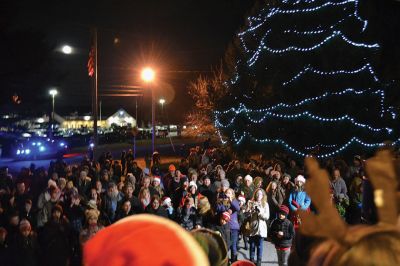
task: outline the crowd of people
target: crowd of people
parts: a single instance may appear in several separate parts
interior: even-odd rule
[[[230,262],[236,262],[240,247],[248,251],[248,259],[261,266],[264,241],[271,241],[274,245],[277,253],[279,265],[288,265],[289,256],[295,243],[297,252],[302,246],[295,240],[302,221],[297,210],[315,211],[311,200],[304,189],[307,173],[299,162],[285,154],[276,154],[272,157],[263,156],[238,160],[228,149],[205,146],[190,149],[188,156],[183,157],[179,163],[163,166],[160,153],[155,152],[148,168],[141,169],[130,151],[122,153],[120,158],[112,158],[111,153],[103,153],[96,162],[86,158],[78,165],[67,165],[62,159],[51,162],[48,169],[31,167],[22,169],[18,175],[12,176],[4,166],[0,174],[0,265],[81,265],[83,245],[102,229],[128,216],[144,213],[160,216],[172,220],[188,231],[205,228],[218,232],[223,238],[230,253]],[[320,163],[331,173],[330,185],[332,202],[344,220],[351,224],[376,222],[376,216],[371,199],[372,189],[363,170],[363,158],[355,156],[349,165],[343,160],[328,159]],[[244,246],[238,245],[241,238]]]

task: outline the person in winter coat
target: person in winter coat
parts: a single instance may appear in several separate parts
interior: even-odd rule
[[[168,218],[172,220],[175,220],[175,211],[172,206],[172,202],[171,198],[167,197],[163,197],[165,198],[162,198],[162,204],[161,204],[165,209],[167,212]]]
[[[250,200],[253,196],[254,188],[253,180],[252,176],[248,175],[247,174],[244,178],[244,180],[241,189],[241,193],[243,193],[246,199],[246,200]]]
[[[12,262],[12,265],[19,266],[32,266],[39,265],[39,246],[37,240],[36,234],[32,230],[29,221],[24,219],[20,222],[19,229],[19,234],[17,234],[15,239],[10,243],[10,250]]]
[[[249,253],[250,260],[254,262],[259,266],[261,265],[263,250],[263,239],[267,237],[267,221],[270,216],[266,193],[263,189],[259,188],[254,193],[253,199],[248,202],[246,212],[248,217],[250,215],[250,226],[251,226],[249,242],[250,242],[250,255]],[[257,248],[257,259],[255,262],[255,252]]]
[[[270,214],[273,220],[275,217],[276,219],[279,209],[283,202],[283,196],[281,192],[278,187],[278,183],[275,181],[271,181],[266,190],[268,201],[270,208]]]
[[[299,209],[307,211],[309,208],[311,204],[311,200],[304,190],[304,185],[306,181],[303,175],[298,175],[295,180],[295,189],[290,193],[289,198],[289,206],[291,214],[291,220],[296,230],[298,228],[301,223],[301,221],[297,212]]]
[[[162,206],[161,205],[161,201],[158,195],[154,195],[151,200],[151,204],[147,206],[146,210],[146,214],[147,213],[160,216],[166,218],[168,218],[168,213],[164,207]]]
[[[215,217],[214,212],[211,208],[210,202],[209,201],[207,197],[203,196],[199,199],[198,203],[197,208],[199,219],[201,222],[201,226],[205,228],[211,228],[212,226],[215,222]]]
[[[277,252],[278,262],[278,266],[287,266],[293,239],[295,235],[294,227],[290,220],[286,219],[289,213],[289,208],[283,204],[279,209],[278,218],[276,218],[272,221],[271,226],[269,231],[269,235],[272,240],[272,242],[275,246]]]
[[[41,265],[51,266],[56,265],[68,265],[71,254],[71,237],[70,226],[67,220],[63,215],[63,210],[61,206],[57,204],[53,208],[51,214],[51,219],[47,222],[39,236],[40,243],[44,254]]]
[[[239,218],[238,217],[240,210],[240,205],[239,201],[235,198],[235,194],[233,189],[229,188],[226,192],[226,194],[231,203],[230,208],[228,211],[231,215],[229,223],[231,236],[230,234],[230,236],[231,244],[230,242],[231,256],[231,262],[235,262],[237,260],[238,250],[238,246],[240,230]]]
[[[112,223],[115,219],[115,217],[118,207],[118,203],[123,197],[122,193],[118,192],[117,186],[114,182],[110,182],[108,185],[107,193],[106,194],[103,201],[102,200],[103,207],[102,205],[102,210],[107,217]]]
[[[187,197],[188,193],[189,182],[187,177],[186,176],[182,176],[180,180],[180,187],[173,192],[172,197],[173,195],[172,200],[174,209],[178,209],[178,207],[182,206],[182,204],[185,198]]]
[[[184,206],[178,208],[177,213],[177,221],[182,227],[188,231],[190,231],[197,227],[198,229],[200,226],[200,222],[197,213],[196,208],[194,208],[193,203],[193,199],[191,198],[187,198],[184,202]]]
[[[212,228],[213,230],[217,232],[221,235],[225,242],[227,247],[229,247],[231,244],[230,233],[230,229],[229,222],[231,218],[231,214],[230,216],[229,212],[224,212],[219,215],[219,220]]]
[[[281,192],[283,197],[283,204],[288,205],[289,203],[289,198],[290,194],[295,187],[295,185],[292,181],[291,183],[291,176],[287,174],[284,174],[282,178],[280,189]]]
[[[238,213],[238,219],[240,227],[241,228],[245,220],[245,212],[247,207],[246,204],[246,199],[243,194],[242,196],[241,193],[238,197],[239,205],[240,209]],[[243,234],[242,235],[242,236],[244,243],[244,249],[247,250],[248,250],[248,237]],[[239,245],[237,245],[237,249],[239,250]],[[239,232],[242,233],[241,231]]]
[[[98,224],[98,220],[100,213],[97,209],[89,209],[85,211],[85,213],[87,224],[84,228],[80,233],[79,239],[81,244],[83,245],[84,244],[90,239],[99,231],[104,228],[102,225]]]
[[[346,210],[349,205],[349,199],[347,191],[347,187],[345,182],[343,178],[341,177],[340,170],[336,168],[333,171],[332,179],[330,183],[331,188],[333,193],[333,201],[341,216],[345,217]]]

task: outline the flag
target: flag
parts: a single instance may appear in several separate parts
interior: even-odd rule
[[[89,53],[89,57],[87,65],[88,70],[88,74],[91,78],[92,77],[94,76],[95,68],[95,55],[94,46],[92,45]]]

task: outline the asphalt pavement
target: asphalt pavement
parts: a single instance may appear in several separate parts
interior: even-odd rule
[[[12,158],[0,158],[0,167],[7,166],[12,174],[16,174],[24,167],[29,167],[33,162],[37,168],[42,167],[48,168],[51,161],[57,158],[50,158],[39,160],[16,160]],[[127,150],[133,148],[132,144],[128,144],[124,145],[115,146],[111,145],[103,145],[99,147],[96,153],[97,158],[102,152],[106,151],[110,151],[114,159],[120,159],[120,157],[122,150]],[[171,155],[182,156],[180,149],[181,145],[175,142],[174,148],[169,144],[162,144],[156,146],[157,151],[159,151],[161,155]],[[82,152],[82,148],[81,151],[77,152],[71,151],[71,153],[65,155],[63,159],[68,164],[79,164],[82,160],[84,156],[89,153],[86,151]],[[151,146],[138,146],[136,154],[137,158],[143,158],[146,154],[150,153]],[[188,147],[199,145],[199,143],[185,143],[185,152]]]
[[[274,245],[269,242],[265,241],[264,240],[263,246],[263,248],[262,265],[268,266],[266,265],[278,265],[278,263],[276,251]],[[238,252],[238,259],[245,259],[249,260],[249,250],[245,250],[244,247],[244,242],[241,240],[239,243],[240,249]]]

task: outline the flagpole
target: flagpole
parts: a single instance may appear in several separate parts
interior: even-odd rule
[[[97,29],[95,26],[93,29],[93,34],[94,56],[94,72],[93,83],[94,81],[92,94],[93,96],[93,106],[92,104],[93,110],[92,109],[93,115],[93,139],[94,143],[93,154],[93,158],[96,159],[96,151],[98,143],[98,131],[97,126],[98,114],[98,105],[97,107],[98,99],[98,60],[97,33]]]

